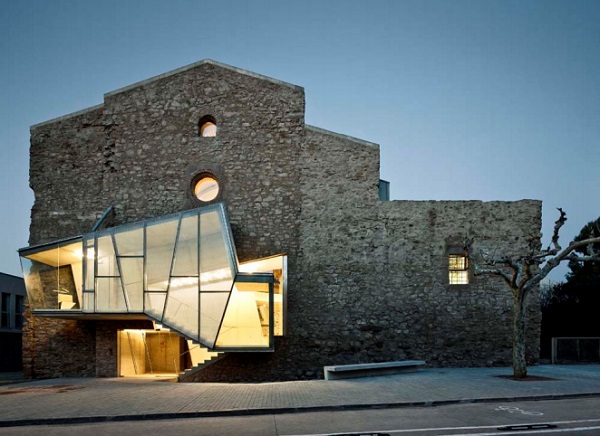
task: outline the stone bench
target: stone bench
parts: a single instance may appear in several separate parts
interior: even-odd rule
[[[408,361],[400,361],[377,363],[356,364],[332,366],[324,366],[324,372],[325,380],[332,380],[373,376],[391,375],[400,373],[415,372],[420,367],[425,365],[425,361],[417,360],[410,360]]]

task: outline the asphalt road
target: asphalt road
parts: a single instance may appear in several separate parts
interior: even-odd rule
[[[434,435],[551,435],[574,435],[583,436],[600,435],[600,398],[589,398],[565,400],[493,403],[460,404],[447,406],[304,413],[256,416],[212,418],[194,418],[170,420],[156,420],[50,426],[39,426],[0,428],[0,435],[104,435],[170,434],[185,435],[235,435],[254,436],[355,434],[360,435],[378,434],[427,436]]]

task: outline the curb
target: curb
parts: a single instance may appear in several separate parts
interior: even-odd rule
[[[381,403],[294,407],[243,409],[232,409],[216,411],[184,412],[155,413],[143,414],[121,415],[88,416],[56,418],[38,418],[0,421],[0,428],[30,426],[53,425],[59,425],[132,421],[159,420],[216,417],[249,416],[333,411],[340,411],[397,408],[420,407],[434,407],[459,404],[492,403],[526,401],[540,401],[573,399],[591,397],[600,397],[600,392],[591,392],[589,393],[551,394],[508,397],[472,398],[445,400],[436,400],[392,403]]]

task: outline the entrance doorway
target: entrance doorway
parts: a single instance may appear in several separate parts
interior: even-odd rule
[[[183,352],[186,347],[184,339],[176,333],[163,330],[132,330],[128,329],[118,331],[118,374],[123,377],[142,376],[160,376],[177,375],[186,368],[186,353]]]

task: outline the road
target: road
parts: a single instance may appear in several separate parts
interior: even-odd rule
[[[572,435],[585,436],[600,435],[600,397],[579,399],[544,401],[462,404],[445,406],[304,413],[238,417],[196,418],[165,420],[114,422],[52,426],[39,426],[0,428],[0,435],[30,435],[41,434],[45,436],[58,435],[130,435],[145,434],[210,435],[274,436],[348,434],[376,434],[428,436],[437,435],[475,435],[480,436],[509,434],[524,435]],[[516,426],[522,431],[514,431],[508,426]]]

